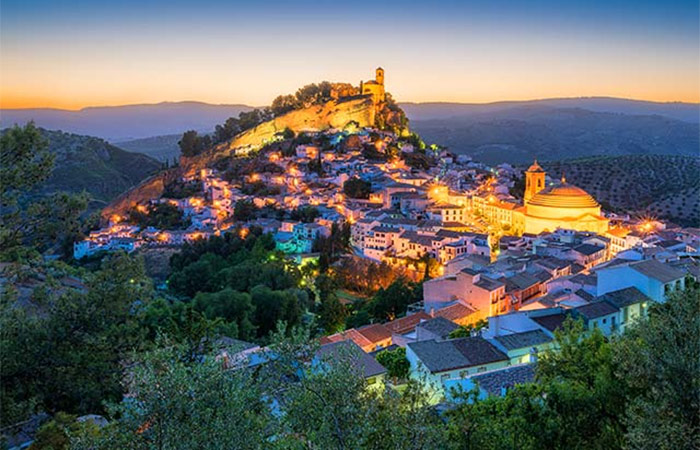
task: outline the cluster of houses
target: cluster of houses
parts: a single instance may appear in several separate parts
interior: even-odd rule
[[[453,389],[479,389],[481,395],[498,395],[515,384],[532,379],[538,355],[553,348],[553,334],[569,316],[583,321],[589,329],[599,328],[606,336],[619,333],[645,313],[651,302],[663,302],[671,292],[684,289],[687,281],[700,279],[700,229],[667,228],[662,222],[610,215],[594,217],[596,226],[604,224],[604,231],[558,228],[534,234],[503,226],[514,223],[508,212],[517,210],[510,193],[517,171],[506,164],[492,169],[463,156],[455,157],[439,149],[428,149],[433,165],[422,169],[408,167],[404,159],[371,160],[363,150],[370,145],[380,152],[391,146],[409,154],[415,149],[390,133],[368,129],[354,131],[330,130],[313,135],[312,143],[297,146],[291,155],[273,149],[256,156],[262,169],[228,182],[213,169],[205,169],[181,181],[199,187],[197,195],[179,199],[163,198],[152,200],[176,206],[188,220],[188,228],[181,230],[140,229],[115,219],[108,227],[91,233],[85,240],[75,243],[74,254],[79,259],[101,250],[134,250],[143,246],[176,245],[235,229],[241,232],[254,225],[273,235],[278,249],[289,254],[308,255],[319,236],[328,236],[333,223],[351,223],[351,244],[356,256],[392,263],[430,257],[440,264],[440,276],[423,282],[423,301],[410,307],[408,315],[386,323],[375,323],[322,338],[322,351],[331,353],[348,346],[357,351],[370,384],[381,382],[386,372],[373,357],[381,350],[404,347],[413,377],[429,381],[437,400],[449,398]],[[311,222],[259,216],[241,224],[233,219],[238,201],[246,199],[259,208],[271,207],[288,212],[309,206],[316,210]],[[586,207],[592,201],[586,193],[563,182],[557,190],[545,191],[530,204],[556,216],[558,209],[545,202],[572,198]],[[350,179],[360,179],[372,190],[368,198],[348,198],[342,188]],[[449,338],[454,329],[487,322],[486,326],[468,337]],[[534,180],[544,177],[536,164],[528,169]],[[573,224],[585,224],[591,214],[585,214]],[[247,349],[245,355],[255,355],[261,348]],[[263,187],[252,194],[249,186]]]

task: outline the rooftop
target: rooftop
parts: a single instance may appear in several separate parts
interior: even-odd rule
[[[382,374],[387,371],[382,365],[378,363],[372,355],[366,353],[352,341],[341,341],[322,345],[319,349],[317,355],[323,358],[327,358],[330,360],[335,360],[339,358],[347,358],[352,366],[361,370],[366,378]]]
[[[567,314],[563,313],[559,313],[550,315],[537,317],[532,317],[530,318],[544,328],[552,332],[558,329],[562,328],[564,321],[566,320]]]
[[[600,297],[601,300],[607,301],[618,308],[620,308],[634,304],[646,302],[652,302],[653,300],[644,294],[635,287],[628,287],[620,290],[609,292]]]
[[[398,334],[404,334],[413,331],[420,322],[430,320],[432,317],[424,311],[419,311],[419,312],[400,318],[384,324],[384,325],[391,333]]]
[[[619,311],[617,307],[607,301],[603,300],[602,301],[598,301],[574,308],[574,313],[579,314],[587,320],[595,319],[601,317],[613,314]]]
[[[494,338],[497,341],[508,350],[513,350],[543,344],[552,341],[551,337],[541,330],[533,330],[524,332],[498,336]]]
[[[444,341],[431,340],[416,342],[407,344],[429,371],[433,373],[459,369],[508,360],[508,356],[486,340],[480,337],[469,337]]]
[[[509,367],[502,369],[494,370],[483,374],[479,374],[471,377],[471,380],[477,383],[479,387],[485,391],[490,395],[502,395],[502,389],[508,389],[518,384],[528,383],[534,381],[535,371],[535,364],[524,364]]]
[[[443,317],[436,317],[429,320],[422,322],[417,325],[416,327],[427,331],[442,338],[447,338],[450,333],[454,330],[459,328],[459,325]]]
[[[674,281],[684,277],[685,273],[668,265],[655,260],[647,260],[633,263],[628,266],[641,274],[659,281],[663,283]]]

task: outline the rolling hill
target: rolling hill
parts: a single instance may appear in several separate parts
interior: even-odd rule
[[[642,214],[648,214],[687,226],[700,226],[700,157],[660,155],[627,155],[625,156],[581,158],[581,159],[542,163],[543,167],[555,178],[564,172],[568,181],[586,190],[604,205],[616,210]]]
[[[418,132],[427,142],[445,145],[455,153],[467,154],[480,161],[491,164],[504,162],[525,163],[535,158],[553,160],[595,156],[637,155],[658,154],[698,156],[700,125],[659,115],[633,115],[610,112],[599,112],[578,108],[558,108],[550,106],[529,104],[467,115],[411,121],[411,128]]]
[[[50,177],[37,194],[44,194],[59,191],[77,192],[88,191],[94,199],[91,207],[101,207],[126,190],[137,184],[160,169],[161,163],[143,154],[128,152],[112,145],[99,138],[41,129],[41,133],[49,142],[49,150],[56,154],[55,167]]]
[[[138,139],[116,143],[119,147],[132,152],[142,153],[163,162],[167,161],[171,162],[175,158],[179,158],[180,154],[180,149],[178,143],[182,137],[182,134],[172,134]]]

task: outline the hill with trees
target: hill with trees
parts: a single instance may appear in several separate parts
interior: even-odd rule
[[[98,138],[41,129],[40,134],[48,143],[48,149],[55,157],[55,165],[49,178],[37,193],[46,194],[59,191],[74,192],[88,191],[92,200],[103,205],[149,176],[161,169],[161,163],[143,154],[128,152]]]
[[[580,108],[565,108],[534,104],[526,104],[447,117],[439,117],[421,120],[411,119],[412,128],[428,141],[437,142],[458,154],[466,154],[484,163],[495,164],[506,162],[513,164],[530,162],[536,158],[543,160],[561,160],[581,157],[658,154],[696,156],[700,145],[700,125],[659,115],[634,115],[618,113],[592,111]]]
[[[629,155],[625,156],[583,158],[542,164],[553,178],[565,174],[568,181],[586,190],[605,206],[610,209],[641,214],[648,214],[687,226],[698,226],[700,220],[700,158],[688,156],[652,155]]]

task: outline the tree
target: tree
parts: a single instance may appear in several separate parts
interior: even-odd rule
[[[181,139],[178,143],[182,156],[189,157],[196,156],[199,152],[200,147],[198,133],[194,130],[189,130],[184,133]]]
[[[343,189],[344,194],[350,198],[361,199],[368,199],[371,192],[371,184],[356,177],[354,177],[344,182]]]
[[[43,303],[40,314],[18,307],[4,295],[0,317],[0,376],[3,380],[0,416],[5,424],[21,421],[36,410],[63,411],[73,414],[100,413],[104,400],[117,399],[122,395],[121,384],[123,363],[128,352],[147,345],[139,321],[140,306],[149,303],[153,294],[152,281],[146,276],[142,261],[121,253],[115,253],[104,259],[100,271],[85,276],[85,289],[62,291],[47,289],[49,296]]]
[[[143,227],[154,227],[160,229],[170,229],[183,228],[189,225],[189,220],[184,218],[182,212],[175,206],[168,203],[156,203],[148,206],[145,211],[141,211],[135,208],[129,212],[129,217],[130,221]]]
[[[258,209],[253,202],[249,200],[242,199],[237,201],[234,207],[234,212],[233,216],[236,221],[244,222],[250,220],[254,218],[255,214]]]
[[[87,206],[88,194],[77,194],[57,193],[37,199],[32,198],[31,192],[48,179],[53,169],[55,156],[49,152],[47,142],[33,123],[29,122],[23,127],[15,126],[5,131],[0,137],[0,185],[2,189],[0,196],[0,254],[4,254],[4,259],[14,259],[9,253],[20,251],[19,247],[26,244],[42,251],[75,237],[80,227],[80,216]]]
[[[487,319],[481,319],[475,324],[470,324],[457,328],[450,332],[448,337],[451,339],[457,338],[468,337],[472,336],[472,333],[480,330],[489,325]]]
[[[288,290],[282,291],[275,291],[266,286],[259,285],[250,290],[253,304],[255,308],[255,322],[258,327],[257,335],[260,337],[265,336],[275,329],[278,322],[284,322],[288,327],[292,328],[300,323],[302,313],[298,299],[294,294]]]
[[[250,294],[235,291],[229,288],[223,290],[215,293],[198,293],[194,299],[194,306],[196,310],[202,312],[209,319],[221,318],[225,320],[224,329],[229,323],[229,330],[233,330],[236,333],[228,336],[231,337],[246,340],[251,339],[254,335],[255,328],[251,321],[251,317],[254,310]]]
[[[409,305],[419,300],[419,293],[420,287],[401,278],[399,278],[389,285],[386,289],[380,288],[370,302],[368,306],[371,312],[373,317],[379,320],[392,320],[406,312]]]
[[[385,350],[378,353],[376,358],[379,363],[386,368],[389,376],[396,382],[407,378],[410,370],[410,364],[406,357],[406,352],[405,348],[400,347],[394,350]]]
[[[626,438],[629,448],[691,449],[700,447],[700,291],[695,287],[682,292],[674,292],[665,303],[650,305],[647,318],[630,327],[614,347],[614,360],[618,365],[618,375],[629,383],[628,402],[624,418],[627,429]]]
[[[91,439],[99,436],[100,431],[97,425],[91,420],[87,420],[80,422],[76,420],[77,416],[68,414],[59,411],[52,419],[42,425],[37,432],[35,437],[28,450],[41,450],[45,449],[56,450],[69,450],[71,437],[75,437],[79,436],[86,439]]]
[[[274,419],[261,389],[263,385],[255,382],[252,372],[241,370],[222,370],[222,363],[211,357],[192,362],[183,357],[182,348],[161,341],[156,350],[137,356],[135,364],[130,368],[128,390],[131,398],[109,405],[109,423],[98,436],[76,438],[72,443],[72,448],[85,449],[101,449],[128,448],[132,449],[169,448],[187,449],[216,448],[256,449],[267,447],[274,435]]]

